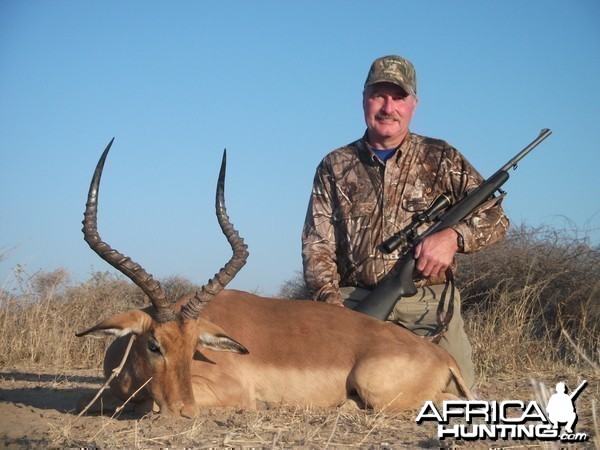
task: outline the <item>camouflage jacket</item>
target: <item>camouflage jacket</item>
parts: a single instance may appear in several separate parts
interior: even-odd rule
[[[396,153],[384,164],[370,151],[364,137],[327,155],[318,166],[302,234],[302,248],[304,275],[308,288],[314,292],[315,299],[334,303],[340,301],[339,287],[350,286],[373,288],[392,271],[402,248],[388,255],[377,249],[380,243],[410,223],[413,215],[426,209],[435,198],[445,192],[451,193],[453,203],[465,196],[467,192],[481,183],[483,178],[460,153],[446,142],[409,133]],[[463,253],[470,253],[502,238],[508,229],[509,222],[498,201],[494,200],[454,227],[464,240]],[[423,281],[420,285],[443,283],[443,277],[434,277]]]

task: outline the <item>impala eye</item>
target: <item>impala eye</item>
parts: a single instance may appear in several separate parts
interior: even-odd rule
[[[153,340],[148,340],[148,348],[151,352],[156,353],[160,353],[160,348],[158,344]]]

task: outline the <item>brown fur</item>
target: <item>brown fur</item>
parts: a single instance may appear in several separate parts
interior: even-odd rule
[[[155,400],[162,413],[194,417],[201,407],[215,406],[254,409],[260,404],[332,407],[339,405],[356,393],[366,406],[379,410],[402,410],[419,408],[425,401],[449,398],[448,385],[455,381],[467,398],[472,398],[452,357],[443,349],[394,324],[380,321],[348,309],[319,302],[262,298],[245,292],[224,290],[210,302],[197,320],[178,320],[161,323],[152,320],[151,309],[132,311],[115,316],[80,334],[114,334],[120,336],[110,347],[105,358],[105,372],[107,377],[120,362],[128,339],[124,335],[132,332],[138,335],[122,374],[112,382],[111,389],[116,396],[125,399],[151,377],[150,381],[137,397],[138,401]],[[178,308],[189,299],[185,298],[178,303]]]

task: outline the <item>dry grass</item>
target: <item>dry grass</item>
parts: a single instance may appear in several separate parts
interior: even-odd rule
[[[460,259],[458,277],[473,336],[476,341],[481,339],[485,348],[492,342],[510,348],[510,355],[503,359],[507,365],[499,365],[499,361],[483,361],[485,366],[518,370],[524,360],[528,369],[534,367],[545,368],[559,365],[576,366],[584,363],[581,352],[575,352],[561,330],[572,336],[578,348],[598,361],[600,356],[598,344],[600,337],[600,250],[589,245],[587,239],[578,237],[577,234],[543,227],[534,229],[522,227],[512,231],[506,239],[486,250]],[[512,355],[513,361],[519,361],[518,367],[508,361]],[[501,347],[494,350],[504,353]],[[487,355],[497,359],[499,355]]]
[[[0,367],[38,364],[42,367],[61,370],[68,368],[97,368],[110,341],[103,340],[75,338],[75,333],[87,329],[101,319],[126,310],[147,306],[148,302],[142,291],[123,277],[107,272],[95,272],[85,283],[72,283],[67,271],[60,269],[50,272],[40,272],[30,275],[20,268],[16,268],[16,286],[12,292],[0,291],[0,338],[5,344],[0,351]],[[169,295],[176,298],[198,289],[187,280],[177,277],[171,277],[160,281]]]

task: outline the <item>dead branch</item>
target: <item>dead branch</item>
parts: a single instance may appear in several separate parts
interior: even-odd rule
[[[89,408],[93,405],[103,392],[109,385],[112,380],[119,375],[124,366],[136,336],[135,334],[132,334],[129,341],[123,357],[121,362],[118,367],[112,370],[111,376],[107,380],[94,397],[82,411],[77,415],[76,419],[80,418],[84,414],[86,413]]]

